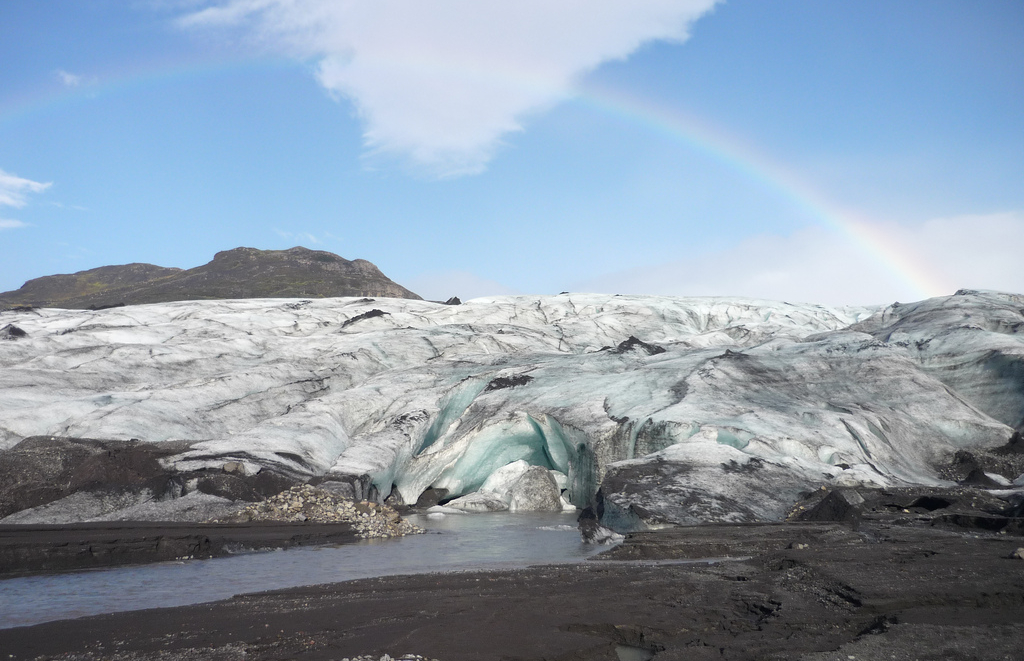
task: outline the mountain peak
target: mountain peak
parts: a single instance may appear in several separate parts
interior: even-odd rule
[[[0,308],[19,306],[52,307],[76,309],[190,300],[245,298],[269,298],[361,296],[419,299],[417,295],[390,280],[372,263],[363,259],[348,260],[333,253],[296,246],[286,250],[265,250],[243,247],[217,252],[208,264],[186,270],[138,263],[101,267],[76,273],[41,277],[26,282],[20,289],[0,294]]]

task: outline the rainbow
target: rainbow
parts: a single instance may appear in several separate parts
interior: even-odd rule
[[[589,85],[562,97],[619,120],[665,136],[723,165],[755,184],[769,191],[859,248],[865,257],[878,263],[922,299],[951,293],[952,287],[889,234],[881,223],[870,221],[854,211],[834,204],[788,169],[709,123],[685,113],[623,92]],[[212,63],[205,61],[165,63],[103,75],[103,83],[69,88],[55,86],[35,94],[11,99],[0,105],[0,126],[84,98],[186,78],[214,76],[234,70],[296,65],[281,59],[246,58]],[[537,87],[538,76],[523,76],[512,70],[501,72],[510,84]],[[436,63],[441,69],[454,69],[451,63]]]
[[[589,86],[578,89],[576,100],[585,106],[668,137],[724,165],[751,181],[772,192],[824,226],[850,241],[867,257],[880,265],[922,298],[952,294],[952,287],[940,276],[895,241],[879,223],[870,221],[853,210],[845,209],[831,202],[789,170],[707,122],[686,114],[678,109],[666,107],[619,91]]]
[[[6,99],[0,98],[0,127],[102,96],[130,92],[134,90],[158,87],[167,83],[217,77],[227,73],[243,71],[258,71],[276,68],[296,68],[295,62],[284,58],[239,56],[233,58],[213,60],[199,57],[185,60],[147,62],[143,64],[131,64],[121,69],[104,71],[88,76],[80,85],[68,86],[60,83],[57,71],[53,72],[52,84],[42,85],[18,95],[12,95]]]

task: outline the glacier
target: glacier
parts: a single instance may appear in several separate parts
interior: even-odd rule
[[[602,523],[620,531],[678,522],[779,520],[800,493],[822,486],[946,485],[940,470],[958,450],[997,448],[1024,427],[1024,295],[963,289],[955,295],[884,307],[835,307],[745,299],[573,294],[479,298],[456,306],[408,299],[256,299],[167,303],[98,310],[29,309],[0,312],[0,327],[18,329],[0,340],[0,451],[37,436],[187,442],[182,451],[160,460],[170,472],[237,470],[251,475],[266,469],[360,497],[413,505],[428,488],[469,509],[586,507],[598,503]],[[513,483],[535,467],[531,483],[549,495],[528,506]]]

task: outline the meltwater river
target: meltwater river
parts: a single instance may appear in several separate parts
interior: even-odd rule
[[[351,544],[243,554],[230,557],[55,574],[0,580],[0,629],[103,613],[192,604],[223,599],[237,594],[381,576],[577,562],[608,548],[581,543],[574,512],[566,513],[484,513],[447,516],[441,520],[412,515],[409,520],[428,530],[427,534],[384,540],[367,540]]]

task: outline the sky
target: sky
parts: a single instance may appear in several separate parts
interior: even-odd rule
[[[742,296],[837,305],[908,302],[972,287],[1024,293],[1024,4],[1017,0],[727,0],[5,0],[0,3],[0,291],[15,289],[31,278],[135,261],[191,269],[238,245],[277,250],[299,245],[374,262],[387,276],[429,299],[570,291],[687,296]]]

